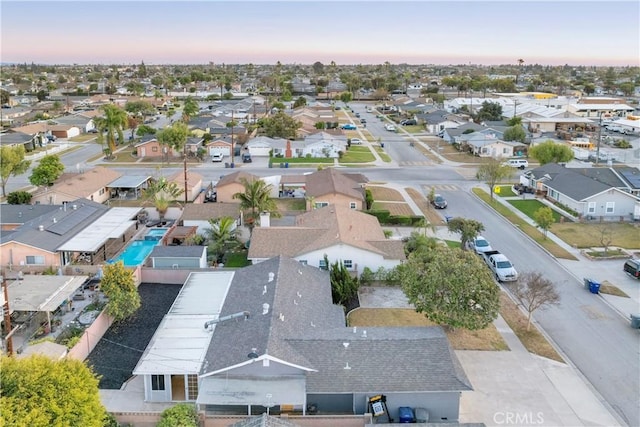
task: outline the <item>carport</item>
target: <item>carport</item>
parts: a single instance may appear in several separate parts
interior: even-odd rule
[[[151,176],[147,176],[125,175],[113,181],[107,186],[111,193],[111,198],[126,199],[131,199],[135,200],[139,198],[143,189],[147,188],[148,184],[151,179]]]

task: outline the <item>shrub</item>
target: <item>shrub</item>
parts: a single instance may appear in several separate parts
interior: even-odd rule
[[[8,204],[16,205],[19,204],[29,204],[32,198],[32,194],[26,191],[16,191],[8,194],[7,199]]]
[[[375,274],[370,268],[366,267],[364,267],[363,271],[360,277],[360,283],[363,285],[368,285],[372,283],[375,279],[376,278]]]
[[[167,409],[162,412],[160,420],[156,427],[198,427],[198,417],[194,404],[181,403]]]

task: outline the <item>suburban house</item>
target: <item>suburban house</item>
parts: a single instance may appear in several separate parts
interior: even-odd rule
[[[7,131],[9,132],[0,132],[0,145],[8,147],[12,147],[23,146],[26,152],[33,151],[38,145],[40,140],[38,135],[27,134],[22,132]]]
[[[132,374],[143,377],[145,402],[196,402],[200,409],[240,415],[260,414],[273,410],[342,415],[371,413],[368,398],[380,394],[385,396],[389,413],[397,413],[399,406],[421,407],[428,411],[430,421],[455,422],[459,419],[460,392],[473,390],[441,327],[403,328],[346,328],[344,309],[332,303],[329,273],[286,257],[278,256],[257,264],[233,271],[191,272],[171,308],[160,324]]]
[[[306,175],[306,184],[307,210],[331,205],[340,206],[345,206],[351,209],[366,210],[365,191],[364,186],[368,180],[363,174],[349,174],[340,172],[333,168],[328,168]]]
[[[241,224],[241,212],[238,204],[236,200],[235,203],[214,203],[194,204],[190,203],[184,206],[179,222],[185,226],[197,226],[197,234],[205,235],[207,229],[211,228],[209,221],[211,219],[219,219],[225,217],[230,217],[235,219],[237,225]]]
[[[188,137],[185,143],[185,147],[184,149],[187,154],[191,156],[197,156],[199,149],[203,147],[203,138],[201,137]]]
[[[233,147],[231,136],[225,136],[227,137],[215,138],[207,143],[206,147],[208,156],[211,156],[218,153],[223,155],[227,159],[231,159]]]
[[[183,245],[172,246],[158,245],[153,248],[146,262],[154,269],[202,269],[208,267],[207,258],[207,246]]]
[[[135,145],[136,153],[137,158],[155,158],[162,159],[170,157],[172,158],[184,155],[180,152],[175,152],[172,148],[159,142],[155,137],[148,139],[144,139],[140,142]]]
[[[463,124],[456,127],[445,127],[440,133],[441,136],[447,143],[452,144],[456,143],[458,144],[462,143],[467,134],[485,129],[486,128],[482,126],[473,122],[467,122]]]
[[[58,138],[66,139],[78,136],[81,134],[81,128],[75,125],[65,124],[56,124],[49,127],[51,134]]]
[[[527,145],[516,141],[505,141],[501,139],[502,133],[489,128],[486,128],[481,131],[476,132],[462,136],[461,139],[463,142],[462,144],[467,146],[472,154],[481,157],[504,158],[525,156]]]
[[[187,193],[187,201],[194,201],[199,196],[203,189],[203,176],[188,169],[186,175],[186,189],[185,186],[185,171],[179,171],[167,178],[168,182],[173,182],[181,189]],[[176,199],[183,201],[185,200],[184,193],[183,193]]]
[[[53,120],[56,124],[61,125],[67,125],[74,126],[80,129],[81,133],[86,133],[96,128],[93,118],[87,116],[83,114],[72,114],[58,117]]]
[[[247,150],[252,157],[266,157],[270,155],[274,150],[280,150],[284,151],[286,140],[282,139],[277,139],[264,136],[260,136],[255,138],[251,139],[244,145],[244,149]]]
[[[81,198],[87,199],[99,203],[105,203],[110,197],[110,183],[123,176],[120,172],[102,166],[98,166],[87,171],[79,173],[65,173],[51,186],[40,189],[32,195],[31,203],[38,204],[60,204]]]
[[[376,217],[341,205],[331,205],[301,214],[296,217],[294,226],[271,227],[267,214],[261,214],[260,226],[253,229],[248,257],[254,264],[278,255],[283,255],[296,259],[302,263],[324,269],[328,268],[323,257],[328,256],[329,262],[342,261],[346,269],[359,276],[365,267],[375,272],[379,268],[391,269],[406,260],[402,241],[387,239]]]
[[[238,199],[233,199],[233,195],[237,193],[244,193],[245,189],[243,182],[243,179],[250,182],[261,178],[243,171],[237,171],[221,177],[216,185],[217,197],[217,203],[239,203]]]
[[[27,124],[23,126],[11,128],[11,132],[21,133],[33,136],[33,141],[34,145],[30,147],[24,147],[29,150],[42,146],[48,143],[47,137],[52,135],[50,131],[50,126],[48,122],[40,121]]]
[[[300,148],[296,148],[294,157],[305,157],[309,155],[312,157],[325,157],[338,158],[340,152],[345,152],[347,149],[347,138],[341,133],[331,133],[322,131],[324,132],[317,132],[307,136],[304,139],[304,145]]]
[[[456,128],[468,122],[460,117],[445,110],[439,110],[431,112],[415,115],[417,119],[424,124],[425,128],[428,133],[438,134],[446,129]]]
[[[635,221],[640,220],[640,198],[611,184],[612,175],[605,170],[601,171],[596,168],[590,170],[569,168],[556,164],[547,164],[526,172],[523,177],[525,183],[546,194],[546,198],[552,201],[560,203],[576,212],[579,218],[590,220],[597,219],[604,221]]]
[[[9,231],[2,231],[2,241],[0,245],[0,257],[4,268],[23,269],[27,272],[41,272],[47,269],[63,267],[80,259],[91,265],[99,264],[112,257],[131,239],[138,227],[136,217],[142,208],[112,208],[84,199],[78,199],[71,202],[57,205],[55,210],[48,210],[13,229]],[[24,210],[19,210],[3,204],[0,208],[3,222],[16,223],[30,206],[17,204]],[[16,215],[18,219],[10,218],[9,214]]]

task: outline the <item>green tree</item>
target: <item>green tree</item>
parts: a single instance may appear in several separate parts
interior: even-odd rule
[[[223,256],[229,242],[235,241],[237,229],[234,227],[236,226],[235,219],[231,217],[224,217],[220,218],[212,218],[208,220],[210,227],[206,229],[206,234],[209,241],[208,249],[215,256],[216,262]]]
[[[522,125],[522,117],[516,116],[507,120],[508,127],[509,126],[515,126]]]
[[[287,139],[294,139],[297,135],[297,130],[302,126],[301,122],[294,119],[283,112],[279,111],[271,117],[261,119],[259,123],[263,128],[267,136],[273,138],[277,137]]]
[[[118,144],[124,142],[124,138],[123,131],[128,124],[126,111],[113,104],[106,104],[101,107],[104,114],[102,117],[96,117],[94,120],[99,131],[98,136],[98,141],[102,143],[105,136],[106,138],[109,152],[106,154],[111,158],[117,149],[116,136]],[[106,132],[106,135],[102,134]]]
[[[0,89],[0,103],[4,105],[7,104],[8,106],[10,99],[10,93],[7,91],[3,89]]]
[[[501,163],[500,159],[492,159],[485,163],[479,166],[476,178],[485,182],[489,186],[491,200],[493,200],[493,192],[495,185],[511,175],[512,171],[510,167]]]
[[[539,228],[543,230],[545,240],[547,237],[547,233],[551,226],[555,221],[553,214],[552,208],[544,206],[540,208],[535,211],[533,215],[535,223]]]
[[[32,169],[32,174],[29,178],[29,181],[36,186],[51,186],[62,174],[65,168],[58,155],[45,155],[40,161],[39,165]]]
[[[160,219],[163,219],[169,207],[184,191],[184,189],[180,188],[177,183],[168,181],[165,177],[161,177],[160,179],[152,181],[148,187],[143,192],[143,198],[144,200],[152,203],[158,212]]]
[[[559,304],[560,296],[557,292],[553,283],[549,280],[543,277],[541,273],[537,272],[528,272],[521,275],[518,281],[511,282],[507,285],[509,289],[523,308],[527,311],[527,331],[529,331],[533,312],[542,307],[550,305],[555,305]]]
[[[484,101],[481,107],[476,116],[476,120],[479,122],[484,121],[498,121],[502,119],[502,106],[497,103],[486,101]]]
[[[107,413],[100,400],[98,385],[98,380],[93,372],[83,362],[70,358],[65,358],[57,361],[41,355],[36,355],[25,358],[1,357],[0,382],[2,386],[0,397],[0,425],[19,427],[44,426],[73,426],[102,427]]]
[[[192,117],[196,116],[199,110],[198,103],[191,97],[189,97],[185,100],[183,108],[182,119],[184,123],[188,123]]]
[[[571,148],[567,145],[555,142],[551,140],[548,140],[529,148],[529,155],[537,160],[542,165],[550,163],[554,163],[567,162],[573,159],[574,154]]]
[[[234,199],[240,200],[240,208],[244,210],[249,210],[249,213],[245,215],[247,227],[252,231],[261,212],[268,212],[273,216],[280,216],[276,204],[270,196],[272,186],[261,179],[256,179],[248,180],[245,178],[241,178],[241,182],[244,187],[244,192],[235,193],[233,196]]]
[[[0,148],[0,182],[2,190],[2,197],[6,196],[6,185],[10,176],[16,176],[25,173],[28,169],[32,161],[25,160],[25,151],[24,146],[20,145],[13,147],[3,145]]]
[[[137,101],[130,101],[126,103],[124,108],[126,112],[130,113],[130,114],[139,119],[143,119],[147,115],[151,115],[155,113],[155,107],[148,101],[142,100]],[[136,129],[132,126],[132,133],[135,134]]]
[[[449,220],[447,225],[449,232],[460,233],[461,237],[461,249],[466,250],[468,242],[476,238],[484,229],[484,225],[478,221],[461,217],[456,217]]]
[[[344,92],[340,94],[339,98],[343,103],[347,104],[352,101],[352,99],[353,97],[351,92]]]
[[[511,126],[506,129],[503,134],[503,141],[516,141],[524,143],[526,138],[526,133],[521,125],[514,125],[516,126]]]
[[[161,413],[160,420],[156,426],[157,427],[198,427],[199,425],[198,415],[194,404],[186,403],[181,403],[166,409]]]
[[[142,124],[144,125],[139,126],[136,132],[136,135],[140,136],[149,135],[155,135],[157,131],[156,129],[150,126],[146,125]]]
[[[308,105],[307,104],[307,101],[305,97],[301,96],[297,98],[293,105],[294,110],[296,108],[297,108]]]
[[[628,82],[621,83],[618,85],[618,89],[623,92],[624,96],[629,97],[634,93],[635,89],[635,84],[630,81]]]
[[[133,271],[124,267],[122,260],[112,264],[108,264],[103,267],[103,277],[101,281],[101,289],[108,300],[105,310],[107,314],[113,317],[115,322],[119,322],[125,320],[131,316],[137,311],[141,304],[140,296],[136,286]]]
[[[133,94],[138,96],[144,93],[145,89],[144,85],[142,83],[134,81],[131,81],[127,83],[126,82],[125,86],[129,92]]]
[[[32,198],[32,194],[26,191],[15,191],[7,194],[7,204],[29,204]]]
[[[455,328],[461,327],[472,330],[483,329],[497,318],[499,307],[499,289],[489,271],[480,259],[473,253],[439,245],[432,251],[418,251],[411,254],[405,263],[397,267],[398,279],[410,303],[414,304],[417,312],[422,313],[433,322]]]
[[[412,253],[421,251],[426,252],[433,250],[437,247],[438,243],[435,238],[429,237],[424,234],[417,231],[412,231],[409,237],[406,239],[404,247],[405,254],[408,255]]]
[[[157,132],[156,137],[160,143],[170,147],[176,152],[183,152],[189,132],[187,125],[182,121],[177,121],[170,127],[165,128]]]
[[[358,287],[359,285],[357,279],[352,276],[350,272],[346,269],[342,260],[330,264],[326,253],[324,256],[324,263],[328,266],[330,274],[330,280],[332,291],[332,299],[335,304],[341,305],[346,308],[350,305],[351,301],[357,296]]]

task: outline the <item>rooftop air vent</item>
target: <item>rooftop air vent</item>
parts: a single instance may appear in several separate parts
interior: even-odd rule
[[[248,355],[247,357],[250,359],[254,359],[259,357],[259,355],[257,353],[257,348],[252,348],[252,350]]]
[[[269,305],[268,303],[264,303],[262,307],[263,309],[263,310],[262,314],[264,315],[268,314],[269,310]]]
[[[39,231],[44,231],[44,227],[43,225],[39,225],[38,228]]]
[[[274,280],[275,274],[273,272],[269,272],[268,277],[268,282],[272,282]]]

